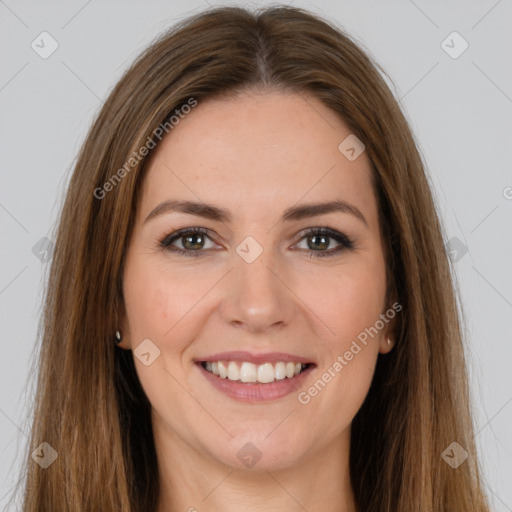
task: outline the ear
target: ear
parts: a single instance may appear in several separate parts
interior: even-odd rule
[[[388,353],[394,348],[395,344],[395,338],[393,334],[394,333],[389,333],[385,332],[382,336],[380,341],[379,342],[379,353],[386,354]]]
[[[382,331],[379,341],[379,353],[386,354],[390,352],[394,347],[396,343],[397,333],[396,324],[397,326],[397,321],[396,317],[402,309],[402,305],[395,301],[392,306],[388,308],[384,314],[388,320],[386,326]]]
[[[125,308],[123,302],[120,306],[121,310],[117,317],[117,321],[116,330],[120,331],[121,337],[121,342],[115,344],[125,350],[131,350],[132,348],[131,339],[127,317]]]

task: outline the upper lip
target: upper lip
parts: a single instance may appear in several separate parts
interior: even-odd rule
[[[278,352],[254,354],[247,351],[230,351],[213,354],[209,356],[195,358],[195,362],[207,362],[228,361],[249,362],[258,365],[266,363],[287,362],[301,363],[305,364],[309,363],[313,363],[311,359],[287,353]]]

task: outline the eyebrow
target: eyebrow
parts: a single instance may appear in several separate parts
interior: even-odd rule
[[[144,220],[144,224],[155,217],[172,212],[179,212],[198,216],[225,223],[231,222],[232,216],[229,211],[214,205],[189,201],[166,200],[154,208]],[[324,214],[335,212],[340,212],[353,215],[368,227],[367,220],[358,208],[342,200],[336,200],[322,203],[309,203],[298,206],[294,206],[285,210],[282,216],[282,221],[295,221]]]

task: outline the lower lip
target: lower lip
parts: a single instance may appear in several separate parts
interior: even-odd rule
[[[299,374],[291,378],[286,378],[268,383],[243,383],[239,381],[232,381],[227,378],[221,378],[206,370],[200,362],[196,364],[208,381],[217,389],[233,399],[244,402],[260,402],[276,400],[285,396],[297,390],[315,367],[312,363],[308,368]]]

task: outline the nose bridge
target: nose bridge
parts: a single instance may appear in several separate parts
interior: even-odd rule
[[[226,321],[247,324],[248,327],[254,330],[263,330],[277,323],[288,322],[291,308],[289,292],[279,276],[280,259],[270,246],[266,247],[251,237],[247,237],[237,246],[233,264],[234,268],[230,275],[229,287],[225,299],[225,307],[224,312],[227,316]],[[269,241],[270,236],[264,240]]]

